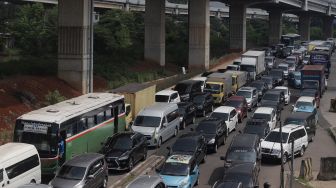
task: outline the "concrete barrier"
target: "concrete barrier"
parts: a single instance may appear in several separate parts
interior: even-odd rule
[[[330,135],[336,143],[336,127],[330,127],[329,130]]]
[[[301,161],[301,164],[299,178],[300,178],[304,180],[309,181],[313,179],[312,168],[312,158],[308,157]]]
[[[322,158],[321,159],[320,166],[320,170],[318,175],[317,178],[319,180],[327,181],[332,180],[336,180],[336,157],[324,157]]]
[[[330,107],[329,112],[336,112],[336,99],[331,99],[330,102]]]
[[[117,181],[112,184],[109,188],[123,188],[132,181],[132,180],[141,175],[147,174],[151,174],[158,167],[164,163],[165,157],[163,156],[151,155],[147,160],[143,162],[138,165],[130,172],[126,174]]]

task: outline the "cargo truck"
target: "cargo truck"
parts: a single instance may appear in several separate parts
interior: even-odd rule
[[[321,98],[326,88],[325,87],[325,77],[324,66],[322,65],[305,65],[301,70],[301,89],[316,89]]]
[[[242,55],[242,61],[240,66],[240,70],[243,71],[247,72],[249,81],[250,80],[256,80],[256,79],[261,73],[265,71],[265,52],[263,51],[248,51]]]
[[[240,88],[246,84],[247,80],[247,73],[243,71],[233,71],[229,70],[224,73],[225,74],[231,75],[232,79],[232,93],[236,93],[238,90]]]
[[[232,75],[223,73],[220,73],[216,72],[218,73],[213,73],[209,75],[208,76],[205,88],[204,87],[204,92],[210,92],[212,95],[214,99],[214,103],[219,104],[224,103],[229,96],[232,95]]]
[[[330,61],[330,56],[329,52],[325,51],[317,51],[315,50],[310,53],[310,64],[315,65],[324,65],[324,69],[328,76],[330,69],[331,64]]]

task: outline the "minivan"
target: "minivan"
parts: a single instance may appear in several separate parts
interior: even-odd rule
[[[22,143],[7,143],[7,144],[0,146],[0,155],[1,153],[0,162],[0,185],[4,188],[16,188],[23,185],[30,183],[41,183],[41,169],[40,158],[38,154],[37,149],[33,145]]]
[[[131,129],[136,132],[138,132],[146,136],[148,146],[153,146],[160,147],[162,143],[172,137],[177,135],[180,125],[180,118],[178,110],[178,105],[174,103],[156,103],[152,105],[141,110],[136,117],[132,125]]]
[[[202,81],[194,80],[185,80],[177,83],[173,89],[173,90],[177,91],[180,96],[182,102],[188,101],[192,101],[193,98],[196,93],[202,92]]]

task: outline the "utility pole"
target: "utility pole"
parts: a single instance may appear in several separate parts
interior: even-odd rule
[[[280,141],[281,153],[281,164],[280,179],[280,184],[281,182],[280,188],[285,188],[284,183],[284,163],[283,159],[284,155],[283,150],[283,144],[282,140],[283,142],[282,129],[282,123],[280,120],[280,134],[281,140],[280,138],[281,143]]]
[[[89,35],[90,33],[89,47],[90,51],[89,52],[88,71],[88,91],[89,93],[93,92],[93,46],[94,26],[94,0],[89,0],[90,5],[89,16]]]
[[[293,138],[289,141],[291,141],[291,171],[290,184],[290,188],[293,188],[294,174],[294,138]]]

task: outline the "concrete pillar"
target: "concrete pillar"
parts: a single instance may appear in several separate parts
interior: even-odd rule
[[[209,56],[210,48],[209,50],[210,27],[210,19],[209,0],[189,0],[189,58],[189,64],[188,69],[209,69]]]
[[[229,17],[230,19],[230,48],[232,51],[236,51],[240,52],[246,50],[246,4],[243,2],[238,2],[232,1],[230,5]]]
[[[301,40],[304,41],[309,41],[310,39],[310,30],[311,18],[311,14],[310,16],[309,12],[305,12],[303,13],[302,13],[298,15],[299,17],[299,33],[301,36]]]
[[[280,10],[274,9],[270,11],[269,12],[269,44],[272,45],[277,44],[279,43],[282,32],[282,11]]]
[[[165,0],[146,0],[145,7],[145,52],[144,56],[146,61],[150,61],[155,62],[161,65],[161,66],[165,66]]]
[[[333,37],[333,24],[334,18],[331,16],[327,16],[323,18],[323,31],[325,39],[328,38]]]
[[[89,92],[92,85],[92,65],[90,61],[90,16],[89,14],[91,6],[90,4],[91,0],[58,0],[58,6],[59,14],[58,21],[58,77],[64,80],[76,89],[80,91],[84,94]]]

